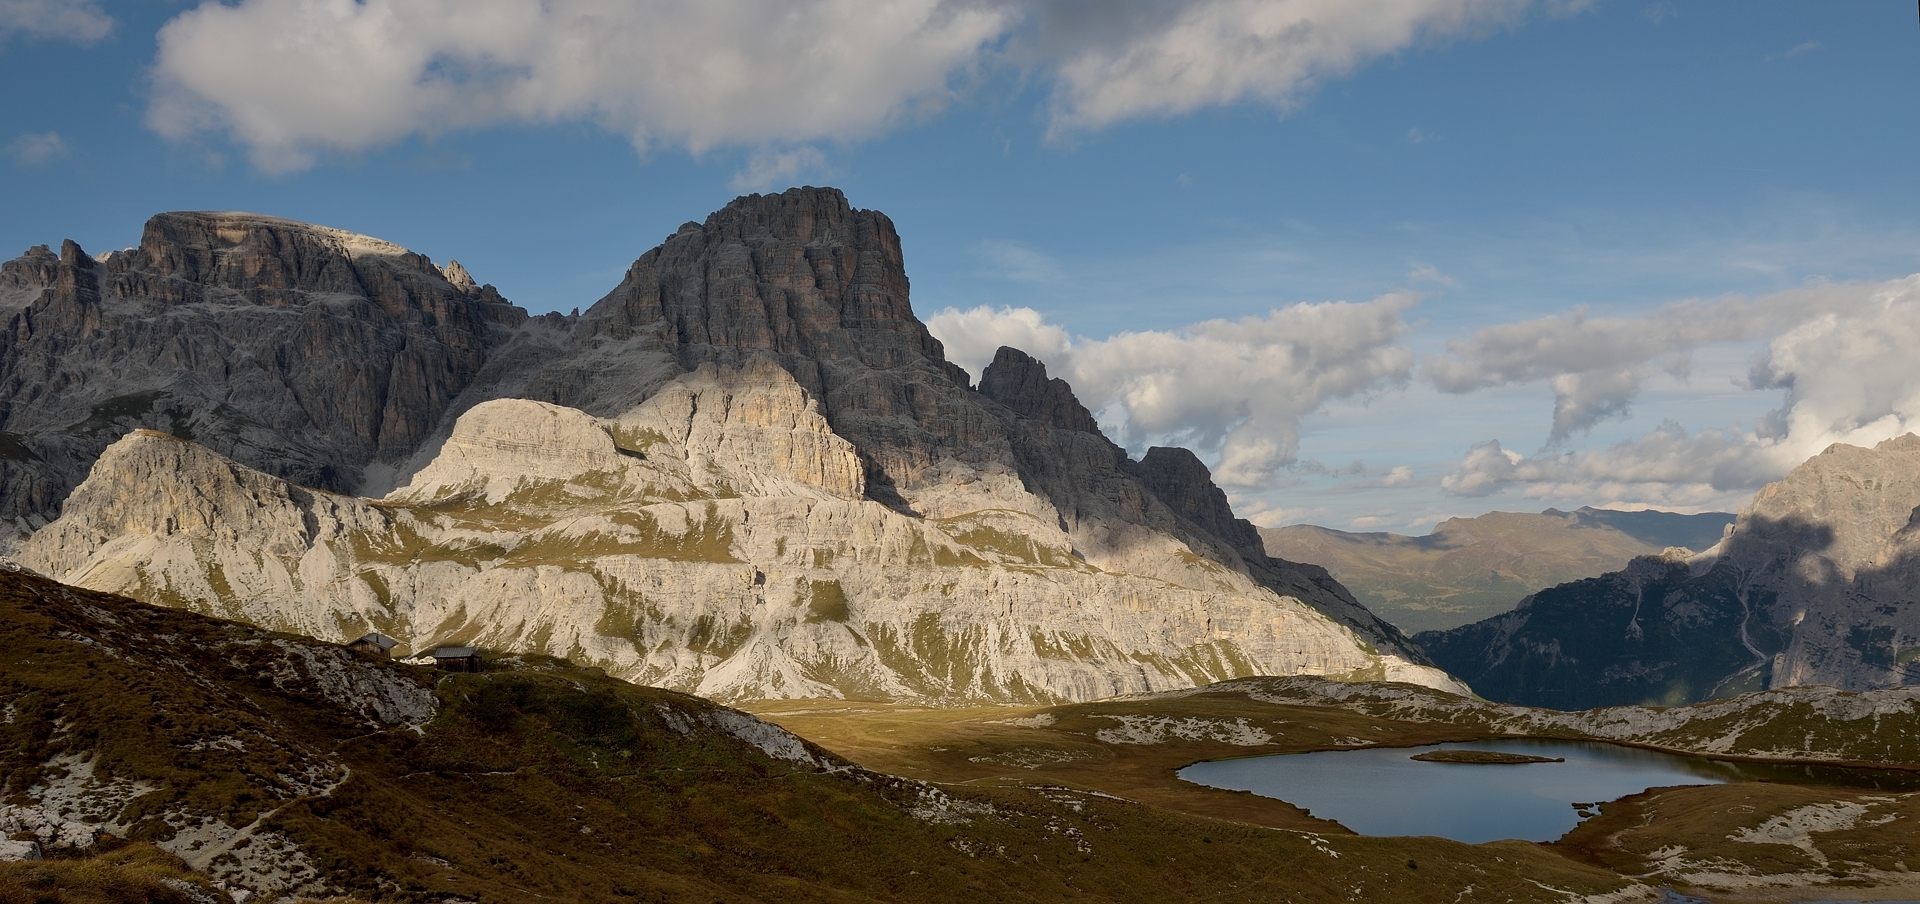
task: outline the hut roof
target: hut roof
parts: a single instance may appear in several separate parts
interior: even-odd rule
[[[364,635],[351,643],[356,644],[372,644],[383,650],[389,650],[397,645],[397,640],[376,632]]]
[[[432,654],[435,659],[469,658],[475,655],[475,648],[467,646],[442,646],[435,649]]]

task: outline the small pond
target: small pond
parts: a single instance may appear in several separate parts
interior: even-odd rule
[[[1736,763],[1695,758],[1593,742],[1534,740],[1491,740],[1403,748],[1364,748],[1201,762],[1181,769],[1178,776],[1189,782],[1281,799],[1368,836],[1433,835],[1471,843],[1513,838],[1535,841],[1554,840],[1576,826],[1581,818],[1572,804],[1606,802],[1653,787],[1758,780],[1871,788],[1892,791],[1920,790],[1920,774],[1832,767]],[[1564,759],[1560,762],[1490,765],[1415,761],[1413,755],[1444,749],[1485,751]]]

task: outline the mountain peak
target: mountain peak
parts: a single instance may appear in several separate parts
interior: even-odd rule
[[[1066,380],[1049,377],[1044,363],[1022,351],[1003,345],[997,351],[994,359],[981,374],[978,392],[1020,414],[1056,428],[1097,434],[1102,432],[1093,416],[1077,398]]]

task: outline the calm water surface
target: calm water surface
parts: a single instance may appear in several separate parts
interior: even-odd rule
[[[1545,842],[1562,836],[1581,821],[1571,803],[1605,802],[1654,787],[1759,780],[1875,788],[1883,790],[1920,790],[1920,775],[1829,767],[1753,765],[1700,759],[1593,742],[1494,740],[1401,748],[1364,748],[1204,762],[1181,769],[1180,778],[1200,784],[1281,799],[1368,836],[1431,835],[1472,843],[1511,838]],[[1565,762],[1517,765],[1477,765],[1416,762],[1410,756],[1438,749],[1482,750],[1565,758]]]

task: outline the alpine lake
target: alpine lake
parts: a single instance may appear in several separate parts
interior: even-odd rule
[[[1833,766],[1735,762],[1692,757],[1598,742],[1502,739],[1400,748],[1374,747],[1208,761],[1186,766],[1177,774],[1188,782],[1283,800],[1367,836],[1438,836],[1470,844],[1513,838],[1544,843],[1570,832],[1597,804],[1658,787],[1761,781],[1898,791],[1920,791],[1920,774]]]

